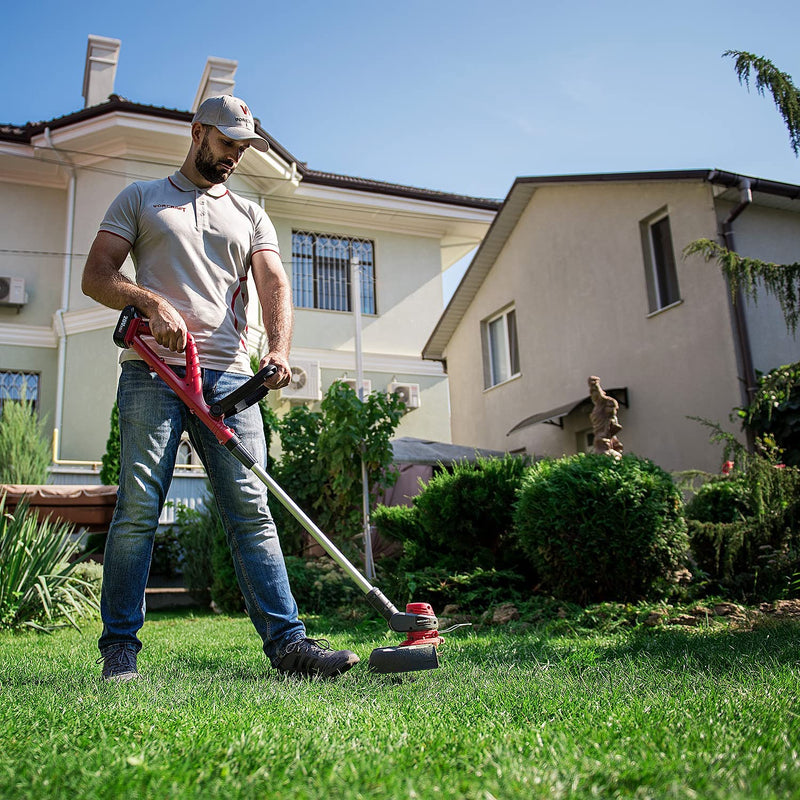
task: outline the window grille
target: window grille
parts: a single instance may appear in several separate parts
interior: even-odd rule
[[[374,252],[374,242],[367,240],[293,230],[292,270],[294,303],[296,307],[352,312],[351,295],[351,260],[357,257],[361,270],[361,309],[364,314],[376,314]]]
[[[31,404],[34,409],[38,407],[39,395],[39,387],[40,375],[36,373],[0,370],[0,411],[5,401],[27,402]]]

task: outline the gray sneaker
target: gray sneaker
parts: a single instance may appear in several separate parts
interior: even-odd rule
[[[327,640],[304,638],[292,642],[288,645],[276,667],[279,672],[290,675],[326,678],[333,678],[347,671],[359,661],[358,655],[348,650],[342,650],[334,651]]]
[[[127,682],[139,679],[140,675],[137,670],[137,650],[132,645],[120,644],[111,647],[104,652],[96,663],[103,663],[102,677],[104,681]]]

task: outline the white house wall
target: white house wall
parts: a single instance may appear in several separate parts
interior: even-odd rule
[[[740,399],[725,286],[718,269],[697,259],[682,261],[679,253],[692,239],[715,235],[716,221],[710,189],[699,181],[601,184],[563,184],[538,187],[445,350],[451,390],[453,439],[492,449],[522,449],[534,455],[559,455],[577,451],[576,432],[589,426],[588,419],[567,417],[564,430],[545,424],[531,425],[507,437],[507,432],[524,418],[587,397],[589,375],[598,375],[604,388],[629,387],[631,408],[621,410],[621,439],[627,451],[651,458],[667,469],[718,468],[719,450],[709,446],[707,433],[686,415],[696,415],[723,423]],[[656,314],[649,314],[639,222],[663,208],[670,216],[682,303]],[[513,303],[516,309],[521,375],[501,385],[483,390],[480,322]]]
[[[119,352],[110,338],[116,316],[82,294],[80,283],[86,257],[104,213],[114,196],[132,181],[167,176],[179,167],[189,143],[188,124],[139,118],[134,115],[113,115],[53,131],[54,152],[42,136],[36,147],[12,148],[26,157],[6,157],[0,147],[0,250],[0,273],[25,277],[30,300],[21,310],[0,307],[0,368],[41,372],[41,407],[50,428],[60,423],[61,460],[98,461],[105,450],[117,378]],[[433,203],[427,218],[424,201],[395,199],[384,202],[380,195],[355,192],[352,208],[342,201],[349,193],[339,190],[336,200],[316,200],[314,187],[305,187],[296,218],[285,213],[297,182],[248,152],[231,187],[264,206],[276,224],[284,262],[291,275],[292,229],[365,237],[374,240],[378,315],[362,317],[365,375],[380,392],[392,381],[420,384],[422,407],[405,414],[397,434],[449,440],[449,399],[446,376],[439,362],[423,362],[419,354],[442,308],[442,239],[460,232],[479,238],[491,220],[492,212]],[[323,388],[345,371],[342,365],[350,362],[349,375],[355,377],[354,326],[352,314],[297,309],[294,354],[318,358],[323,369]],[[59,329],[53,317],[61,306],[64,271],[72,270],[65,313],[63,418],[56,421]],[[67,232],[69,187],[73,172],[58,159],[74,162],[74,220]],[[258,324],[257,295],[251,286],[252,323]],[[336,221],[322,222],[328,214]],[[72,258],[63,256],[69,246]]]
[[[779,264],[796,263],[800,257],[800,201],[795,201],[797,209],[793,212],[751,204],[735,221],[733,227],[734,242],[736,249],[741,255]],[[746,317],[754,368],[762,372],[767,372],[778,366],[797,361],[800,357],[800,334],[792,335],[788,332],[778,300],[762,291],[756,302],[746,300]],[[720,204],[720,216],[726,217],[733,206],[729,204]]]

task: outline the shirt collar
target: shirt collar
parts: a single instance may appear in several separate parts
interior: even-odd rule
[[[199,192],[207,194],[212,197],[217,198],[224,196],[228,191],[227,187],[223,184],[217,184],[207,188],[200,187],[196,185],[191,181],[178,169],[169,179],[173,186],[184,192]]]

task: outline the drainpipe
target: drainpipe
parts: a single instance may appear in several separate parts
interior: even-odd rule
[[[72,256],[74,241],[74,225],[76,202],[76,171],[74,165],[63,157],[53,143],[49,127],[44,130],[44,139],[56,155],[60,163],[70,174],[67,193],[67,212],[62,283],[61,304],[54,314],[53,324],[58,340],[58,349],[55,416],[54,421],[54,433],[61,430],[63,423],[64,394],[66,373],[66,331],[63,317],[69,306],[69,298],[72,270]],[[55,444],[59,434],[55,433],[53,458],[56,463],[60,456],[60,445]]]
[[[742,373],[743,388],[742,392],[745,405],[752,403],[757,389],[757,382],[752,357],[752,352],[745,313],[743,293],[739,287],[733,299],[732,309],[735,339]],[[738,185],[739,191],[739,203],[721,224],[720,231],[724,246],[731,251],[735,251],[733,231],[733,223],[746,208],[752,203],[752,194],[751,183],[748,178],[742,178]],[[747,434],[748,446],[752,452],[754,443],[752,434],[748,429]]]

